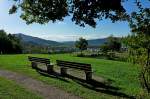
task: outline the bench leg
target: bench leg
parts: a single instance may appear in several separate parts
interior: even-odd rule
[[[61,68],[61,75],[64,76],[67,74],[67,69],[65,68]]]
[[[34,62],[31,63],[33,69],[36,69],[37,68],[37,64]]]
[[[92,79],[92,72],[85,72],[86,74],[86,80],[89,81]]]
[[[47,71],[48,73],[52,73],[53,71],[53,65],[47,65]]]

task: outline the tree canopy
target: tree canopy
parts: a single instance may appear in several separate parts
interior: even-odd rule
[[[33,23],[33,22],[42,24],[47,23],[50,21],[54,22],[58,20],[62,21],[66,16],[72,16],[72,21],[81,26],[83,26],[86,24],[90,25],[90,26],[94,27],[96,26],[96,22],[97,20],[110,19],[114,22],[115,21],[121,20],[125,20],[126,12],[125,8],[122,5],[123,0],[12,0],[15,1],[15,2],[11,9],[9,11],[10,14],[17,12],[17,11],[20,7],[22,11],[20,17],[28,23],[26,24],[30,24]]]
[[[108,37],[106,42],[100,46],[100,47],[102,51],[102,52],[113,51],[120,51],[121,47],[121,40],[120,39],[122,38],[113,37],[113,35],[112,35]]]
[[[4,30],[0,30],[0,54],[9,54],[18,53],[22,53],[22,48],[20,42],[20,40],[13,35],[9,34],[7,35],[5,31]]]
[[[131,31],[132,29],[132,34],[127,37],[126,36],[125,43],[126,44],[127,44],[129,48],[130,52],[130,53],[132,56],[134,60],[133,61],[137,62],[142,65],[141,74],[141,82],[144,88],[150,93],[150,9],[144,8],[146,9],[141,9],[139,13],[134,12],[133,14],[132,12],[131,18],[129,24],[130,22]]]
[[[82,51],[87,49],[88,45],[88,41],[85,39],[81,37],[80,39],[79,37],[79,40],[75,42],[75,46],[81,50],[81,54],[82,52]]]

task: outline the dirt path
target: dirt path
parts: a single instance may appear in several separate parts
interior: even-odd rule
[[[0,70],[0,76],[1,76],[14,81],[18,84],[22,85],[26,88],[36,92],[40,94],[45,98],[43,99],[81,99],[80,97],[76,96],[73,95],[62,90],[50,85],[44,84],[43,82],[39,81],[27,76],[23,75],[13,72],[5,70]]]

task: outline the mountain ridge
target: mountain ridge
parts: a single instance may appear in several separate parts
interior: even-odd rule
[[[69,41],[59,42],[51,40],[46,40],[41,38],[28,35],[22,34],[24,33],[18,33],[13,35],[15,35],[15,36],[21,39],[21,42],[28,44],[42,46],[74,46],[75,42],[76,41]],[[90,47],[91,46],[100,46],[100,45],[105,43],[107,40],[107,38],[102,38],[98,39],[93,39],[87,40]]]
[[[42,38],[32,36],[26,35],[22,33],[18,33],[13,35],[17,36],[16,37],[20,38],[23,43],[27,43],[33,45],[47,46],[57,46],[61,44],[61,43],[55,41],[42,39]]]

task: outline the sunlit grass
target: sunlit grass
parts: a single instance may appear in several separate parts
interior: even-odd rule
[[[92,65],[92,69],[95,71],[94,74],[95,75],[109,79],[112,81],[112,85],[119,88],[121,89],[118,91],[131,96],[135,96],[139,94],[142,90],[140,84],[138,80],[138,70],[137,66],[129,63],[114,61],[101,59],[87,58],[76,57],[70,54],[54,54],[50,55],[44,54],[32,54],[31,56],[43,57],[48,58],[49,58],[54,64],[56,59],[71,61],[86,63],[88,63]],[[79,96],[90,99],[95,99],[106,98],[104,99],[113,98],[120,98],[104,92],[98,92],[85,87],[79,84],[72,80],[68,79],[66,79],[70,82],[66,82],[59,79],[48,77],[43,76],[41,75],[31,68],[30,63],[27,58],[27,56],[30,54],[26,54],[24,55],[1,55],[0,58],[0,68],[6,69],[9,70],[14,71],[25,74],[31,76],[36,79],[40,80],[48,84],[53,84],[53,85],[72,93]]]

